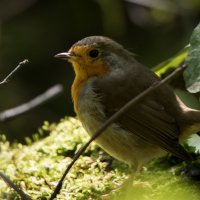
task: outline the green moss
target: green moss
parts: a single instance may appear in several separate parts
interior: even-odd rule
[[[88,140],[88,136],[81,126],[79,121],[74,118],[67,118],[56,124],[50,124],[46,121],[38,134],[35,134],[33,139],[27,139],[27,145],[18,144],[10,145],[3,135],[0,138],[0,170],[6,174],[10,179],[34,199],[48,199],[66,167],[71,161],[75,152]],[[66,178],[61,192],[56,199],[82,200],[91,199],[98,199],[123,183],[130,173],[128,166],[118,161],[113,159],[105,153],[93,142],[86,151],[76,163],[70,171]],[[193,181],[177,172],[180,167],[181,169],[182,164],[172,167],[169,165],[168,158],[152,161],[135,179],[133,187],[126,192],[123,190],[112,195],[108,198],[117,200],[124,199],[131,200],[129,199],[146,200],[150,199],[157,200],[174,200],[179,199],[188,200],[192,199],[195,200],[200,199],[200,193],[198,189],[199,183]],[[20,199],[18,195],[11,189],[0,179],[0,199]],[[44,132],[50,134],[46,138],[41,138]]]

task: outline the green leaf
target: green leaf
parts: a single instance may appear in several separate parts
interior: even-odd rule
[[[186,85],[187,90],[192,93],[196,93],[200,91],[200,23],[194,30],[191,37],[190,42],[191,47],[190,47],[187,59],[186,58],[186,62],[188,65],[187,69],[184,72],[184,78]]]
[[[169,70],[174,69],[181,65],[184,61],[186,58],[188,53],[189,45],[188,45],[184,48],[174,56],[163,62],[152,68],[153,71],[159,76],[163,75],[164,74]]]
[[[195,150],[197,153],[200,152],[200,138],[196,133],[194,136],[193,134],[191,138],[189,138],[188,143],[189,145],[195,147]]]

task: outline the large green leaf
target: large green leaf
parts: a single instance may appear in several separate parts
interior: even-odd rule
[[[188,65],[187,69],[184,72],[184,77],[186,85],[187,90],[192,93],[196,93],[200,91],[200,23],[194,30],[191,37],[190,42],[190,46],[191,44],[186,62]]]
[[[163,62],[152,68],[153,71],[159,76],[163,75],[164,74],[169,70],[174,69],[181,65],[185,60],[187,56],[189,47],[189,45],[186,46],[186,47],[179,52],[174,56]]]

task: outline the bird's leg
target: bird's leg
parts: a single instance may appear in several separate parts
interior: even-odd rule
[[[131,175],[126,179],[124,183],[121,183],[123,184],[119,186],[108,193],[101,196],[101,198],[102,200],[106,200],[111,198],[111,196],[116,195],[118,196],[120,193],[123,193],[124,196],[127,192],[129,190],[134,186],[134,180],[136,176],[140,170],[141,168],[135,165],[132,165],[130,166],[131,170]]]
[[[116,195],[117,195],[118,197],[119,193],[123,192],[124,194],[126,190],[132,185],[134,177],[133,173],[131,173],[131,176],[125,180],[125,182],[118,186],[116,186],[118,187],[114,189],[103,195],[102,195],[100,199],[103,200],[107,200],[112,199],[110,198]]]
[[[126,191],[126,190],[131,188],[134,184],[133,185],[134,181],[134,180],[137,175],[140,171],[141,167],[140,168],[138,164],[133,164],[135,165],[130,165],[131,173],[131,174],[119,188],[117,188],[117,190],[121,190],[124,191],[122,190]]]
[[[128,189],[135,188],[144,188],[149,187],[147,188],[151,187],[149,183],[147,182],[143,182],[134,180],[138,173],[139,175],[140,171],[141,173],[142,165],[139,165],[135,166],[131,166],[131,170],[132,170],[131,176],[127,179],[127,187]]]

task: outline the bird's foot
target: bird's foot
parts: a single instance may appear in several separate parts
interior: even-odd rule
[[[125,197],[131,190],[136,189],[151,189],[151,184],[148,182],[141,181],[137,180],[139,181],[134,180],[134,181],[130,178],[128,178],[123,184],[112,190],[110,192],[103,195],[102,195],[100,199],[103,200],[118,199],[120,199],[116,197],[122,196]]]

